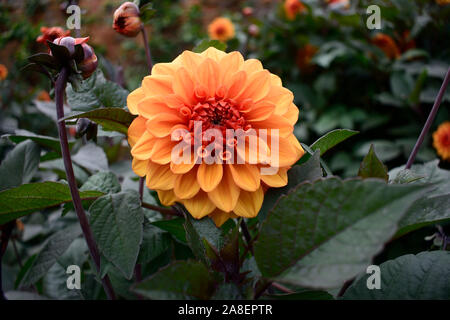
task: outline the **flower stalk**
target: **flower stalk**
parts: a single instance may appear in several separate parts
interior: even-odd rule
[[[450,81],[450,67],[447,72],[438,94],[435,101],[430,113],[423,128],[415,145],[408,159],[405,169],[410,169],[423,142],[430,129],[436,115],[438,111],[444,95]]]
[[[86,215],[83,208],[79,192],[77,187],[71,160],[67,136],[65,123],[63,119],[64,117],[63,103],[64,97],[64,92],[67,82],[69,70],[64,66],[60,72],[56,81],[55,88],[55,93],[56,107],[58,122],[58,128],[62,155],[68,182],[74,207],[82,230],[88,246],[90,254],[94,262],[98,273],[100,270],[100,255],[96,244]],[[107,274],[101,281],[108,299],[113,300],[115,299],[115,294],[108,276]]]
[[[142,36],[143,38],[144,46],[146,54],[147,65],[149,70],[149,74],[151,74],[153,66],[151,55],[150,47],[149,47],[147,31],[146,30],[144,24],[142,24],[141,29]],[[139,193],[141,202],[143,201],[143,197],[144,187],[145,178],[144,177],[140,177],[139,182]]]

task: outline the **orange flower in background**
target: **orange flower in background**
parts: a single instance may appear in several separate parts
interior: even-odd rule
[[[63,28],[57,27],[41,27],[40,31],[43,34],[37,37],[36,42],[42,43],[46,44],[46,40],[52,42],[56,39],[61,37],[65,37],[70,35],[70,30],[64,30]]]
[[[6,79],[8,75],[8,70],[6,66],[2,64],[0,64],[0,80],[2,81]]]
[[[409,30],[404,30],[399,38],[399,44],[400,50],[402,53],[414,48],[416,48],[416,44],[414,39],[410,37],[410,32]]]
[[[310,44],[306,44],[305,46],[299,49],[298,48],[296,63],[299,68],[302,72],[307,73],[311,72],[313,68],[311,61],[315,54],[318,52],[319,48],[315,46]]]
[[[435,149],[436,149],[439,156],[444,160],[450,161],[450,121],[449,121],[442,123],[438,128],[433,134],[433,145]]]
[[[41,90],[37,96],[37,100],[42,101],[47,101],[45,102],[51,101],[51,98],[48,92],[44,90],[42,90],[42,92]]]
[[[140,13],[139,9],[137,5],[131,2],[125,2],[114,12],[113,19],[113,27],[115,31],[125,36],[130,37],[135,37],[141,31],[142,27],[142,23],[140,19]]]
[[[436,0],[436,3],[440,5],[445,5],[450,4],[450,0]]]
[[[230,19],[223,17],[218,17],[213,20],[208,26],[208,33],[210,38],[214,40],[227,41],[231,39],[235,36],[235,31],[234,26]]]
[[[298,14],[304,12],[306,9],[305,5],[300,1],[298,0],[285,0],[284,5],[284,9],[286,16],[289,20],[294,20],[297,15]]]
[[[267,187],[281,187],[287,185],[287,170],[305,153],[293,133],[293,127],[297,120],[299,111],[293,102],[293,93],[282,86],[281,79],[263,68],[259,60],[254,59],[244,60],[239,52],[226,53],[211,47],[201,54],[185,51],[172,62],[155,64],[151,75],[144,78],[141,87],[129,94],[127,104],[131,113],[138,115],[128,129],[128,139],[133,157],[132,166],[135,173],[146,178],[147,187],[157,191],[161,203],[168,206],[178,202],[182,203],[195,219],[210,216],[219,227],[228,219],[238,216],[255,218],[261,207]],[[201,123],[200,133],[205,134],[207,129],[222,133],[230,129],[246,132],[256,131],[257,150],[248,148],[236,142],[236,138],[218,138],[210,140],[225,150],[214,156],[222,161],[207,164],[204,159],[209,143],[204,139],[194,140],[198,130],[195,126],[196,120]],[[191,155],[188,163],[178,163],[172,160],[172,153],[181,141],[189,141],[183,152],[189,150]],[[279,161],[275,171],[268,175],[262,175],[262,170],[273,164],[266,156],[273,151],[279,155]],[[269,141],[272,136],[279,137],[278,152]],[[172,135],[180,130],[186,132],[173,141]],[[266,129],[268,138],[264,138],[260,129]],[[279,135],[274,134],[273,129],[279,129]],[[232,157],[242,159],[241,164]]]
[[[384,51],[384,52],[388,58],[393,59],[398,58],[400,55],[400,50],[399,48],[393,39],[393,38],[386,34],[381,33],[377,33],[372,39],[373,44],[380,48],[380,49]]]

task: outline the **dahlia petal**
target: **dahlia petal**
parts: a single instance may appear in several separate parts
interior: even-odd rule
[[[197,79],[200,84],[206,88],[208,96],[214,96],[215,92],[218,87],[218,76],[220,73],[219,64],[218,66],[217,62],[209,58],[207,58],[201,63],[197,69],[196,76],[197,74]]]
[[[279,153],[278,166],[281,167],[287,167],[292,165],[299,159],[300,151],[297,146],[296,146],[292,143],[293,139],[289,138],[281,138],[280,136],[279,143],[279,150],[278,155]],[[295,136],[292,135],[294,138],[296,140]]]
[[[184,102],[188,104],[192,104],[195,102],[194,93],[194,83],[191,77],[188,72],[185,68],[180,68],[176,73],[173,81],[172,86],[174,93],[178,95]]]
[[[145,76],[142,82],[142,86],[147,96],[158,95],[169,94],[173,93],[172,88],[173,77],[166,75],[154,75],[150,76]]]
[[[287,111],[282,116],[286,118],[288,122],[292,125],[295,125],[298,120],[299,114],[299,109],[292,103],[289,107]]]
[[[237,186],[244,190],[252,192],[256,190],[260,187],[260,175],[258,167],[256,165],[244,164],[230,164],[229,167],[234,181]]]
[[[293,125],[291,125],[287,119],[282,116],[272,114],[268,119],[262,120],[256,120],[256,121],[249,119],[248,121],[254,129],[268,129],[268,135],[270,135],[272,129],[279,129],[279,136],[285,138],[292,134],[293,130]]]
[[[175,146],[178,143],[175,141],[171,141],[171,136],[167,136],[163,138],[158,138],[154,139],[156,140],[153,147],[153,151],[151,154],[151,160],[159,164],[166,164],[170,163],[172,150]]]
[[[184,120],[178,114],[170,113],[159,113],[151,119],[146,122],[146,127],[148,131],[156,137],[165,137],[170,135],[174,129],[184,126],[180,123]]]
[[[191,51],[185,50],[180,56],[180,61],[183,66],[184,67],[188,70],[192,70],[192,71],[196,70],[203,60],[203,58],[198,54]]]
[[[245,60],[243,65],[242,68],[247,74],[251,74],[255,72],[262,71],[263,69],[262,63],[259,60],[255,59],[247,59],[249,60]]]
[[[170,107],[163,99],[162,97],[158,96],[151,96],[153,97],[148,97],[141,100],[137,105],[138,110],[139,114],[148,119],[150,119],[163,113],[172,115],[173,116],[179,116],[178,110]]]
[[[257,191],[251,192],[241,190],[237,203],[233,211],[239,216],[247,218],[252,218],[256,217],[258,213],[261,208],[264,198],[264,193],[262,187],[259,187]]]
[[[175,64],[173,63],[158,63],[153,66],[151,74],[154,75],[166,75],[173,76],[175,73],[176,69],[177,69]]]
[[[174,192],[177,197],[181,199],[189,199],[193,197],[198,193],[200,189],[200,185],[197,181],[197,171],[198,170],[194,169],[182,175],[179,175],[175,181],[174,188]]]
[[[158,195],[158,197],[162,205],[166,206],[170,206],[174,204],[177,200],[177,198],[174,193],[173,190],[156,190]]]
[[[288,182],[287,169],[288,168],[278,168],[278,170],[276,174],[271,175],[267,175],[261,174],[261,179],[264,183],[270,187],[277,187],[275,188],[286,186]]]
[[[286,113],[290,105],[293,103],[294,97],[293,93],[289,90],[283,87],[279,86],[271,86],[270,90],[268,94],[265,98],[266,102],[267,101],[273,102],[276,106],[275,114],[280,115]]]
[[[267,141],[256,135],[256,146],[250,146],[252,138],[250,137],[245,137],[245,144],[241,143],[239,139],[237,143],[236,150],[238,161],[238,163],[243,163],[243,162],[252,164],[261,163],[267,163],[269,157],[271,152],[267,142],[271,140],[269,134],[267,137]]]
[[[247,119],[253,121],[260,121],[268,119],[274,112],[276,107],[272,102],[266,101],[261,101],[255,104],[254,104],[250,110],[246,112],[242,111],[243,113],[247,113]]]
[[[146,130],[145,123],[146,123],[146,119],[141,116],[139,116],[133,120],[128,129],[127,133],[128,137],[128,141],[131,147],[133,147]]]
[[[138,102],[144,98],[145,98],[145,93],[142,87],[139,87],[128,95],[127,100],[127,106],[131,114],[137,115],[138,113],[138,108],[137,106]]]
[[[222,210],[217,209],[210,213],[209,216],[214,222],[217,227],[221,227],[231,216],[230,213],[222,211]]]
[[[212,201],[211,201],[206,193],[200,190],[194,198],[186,199],[181,201],[185,207],[194,218],[200,219],[211,213],[216,207]]]
[[[235,207],[239,197],[240,189],[233,180],[232,175],[229,169],[225,169],[228,166],[225,166],[223,174],[223,178],[221,182],[213,191],[207,193],[210,200],[214,203],[216,207],[224,211],[229,212]]]
[[[220,61],[223,57],[227,55],[226,53],[213,47],[210,47],[204,51],[199,55],[204,56],[212,59],[215,61]]]
[[[271,73],[271,77],[270,81],[273,86],[282,86],[282,81],[280,77],[276,75]]]
[[[149,160],[140,160],[136,158],[135,157],[132,161],[132,169],[138,176],[143,177],[146,175],[147,169],[148,164]]]
[[[216,188],[221,181],[223,176],[223,165],[215,163],[213,164],[207,164],[202,162],[199,167],[197,174],[197,179],[200,186],[205,192],[209,192]]]
[[[174,184],[177,177],[177,175],[173,174],[170,169],[170,165],[160,165],[152,161],[149,161],[147,168],[146,183],[148,188],[156,190],[169,190],[174,188]]]
[[[225,84],[226,87],[228,87],[228,91],[227,96],[229,98],[234,98],[238,96],[244,89],[245,84],[247,80],[247,74],[243,71],[239,71],[231,76],[231,78]]]
[[[262,70],[251,74],[248,78],[247,84],[245,88],[239,95],[236,99],[237,101],[241,101],[249,98],[256,102],[267,96],[270,90],[270,73],[266,70]]]
[[[228,83],[230,79],[233,74],[239,71],[239,70],[242,66],[244,62],[244,60],[242,56],[239,51],[235,51],[228,54],[221,59],[219,63],[220,69],[221,79],[221,83],[223,84]]]
[[[142,135],[132,148],[131,151],[132,156],[140,160],[148,160],[152,156],[154,145],[156,144],[157,140],[157,139],[147,131],[144,131],[143,135]]]

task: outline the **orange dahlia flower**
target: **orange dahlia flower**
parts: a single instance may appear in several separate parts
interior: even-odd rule
[[[393,38],[386,34],[380,33],[378,33],[373,37],[372,42],[384,52],[388,58],[392,59],[397,58],[400,56],[400,50]]]
[[[210,38],[214,40],[227,41],[231,39],[235,36],[235,31],[234,26],[230,19],[223,17],[218,17],[213,20],[208,26],[208,33]]]
[[[56,39],[61,37],[65,37],[70,35],[70,30],[65,30],[59,27],[49,27],[51,28],[45,27],[41,27],[40,31],[43,34],[37,37],[36,42],[42,43],[46,44],[46,40],[52,42]]]
[[[280,78],[264,69],[259,60],[254,59],[244,60],[239,52],[226,53],[211,47],[200,54],[185,51],[170,63],[159,63],[154,66],[151,75],[144,78],[141,87],[129,94],[127,104],[131,113],[138,115],[128,129],[128,139],[133,157],[132,168],[141,177],[146,176],[147,187],[157,191],[161,204],[170,205],[181,202],[195,219],[210,216],[219,227],[230,217],[255,217],[261,208],[265,189],[269,187],[281,187],[287,185],[287,170],[305,153],[293,133],[293,127],[297,120],[299,111],[293,102],[293,93],[282,86]],[[242,143],[234,136],[227,135],[234,130],[244,134]],[[178,162],[176,155],[187,153],[186,161]],[[258,148],[249,148],[252,138],[257,142]],[[207,162],[208,154],[214,158],[214,162]],[[275,170],[268,172],[263,172],[270,167]],[[208,149],[213,144],[214,150]]]
[[[5,80],[8,75],[8,70],[6,66],[2,64],[0,64],[0,80]]]
[[[294,20],[297,15],[298,14],[304,12],[306,9],[305,5],[300,1],[298,0],[285,0],[284,5],[284,9],[286,16],[289,20]]]
[[[433,134],[433,145],[437,152],[440,157],[445,160],[450,161],[450,121],[449,121],[442,123],[438,128]]]
[[[446,5],[450,4],[450,0],[436,0],[436,3],[440,5]]]
[[[37,100],[42,101],[48,102],[51,101],[51,98],[48,92],[44,90],[43,90],[39,92],[37,96]]]

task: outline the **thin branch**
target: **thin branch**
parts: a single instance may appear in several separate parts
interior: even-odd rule
[[[173,209],[165,208],[150,204],[143,202],[142,203],[142,207],[156,211],[160,212],[161,214],[168,215],[177,216],[181,216],[179,212]]]
[[[78,217],[79,222],[88,246],[90,254],[94,262],[98,272],[100,272],[100,255],[96,244],[86,215],[84,211],[75,178],[69,149],[65,122],[60,120],[64,118],[64,111],[63,107],[64,93],[68,76],[68,69],[64,66],[60,72],[56,81],[55,90],[56,107],[58,122],[58,128],[62,154],[64,165],[74,207]],[[106,275],[102,280],[102,284],[108,298],[112,300],[115,299],[115,294],[108,276]]]
[[[246,241],[248,249],[252,254],[254,254],[253,249],[252,239],[247,226],[246,222],[242,218],[240,226],[241,225],[242,232]]]
[[[261,280],[260,284],[255,288],[254,299],[255,300],[257,300],[267,289],[272,283],[271,281],[265,280]]]
[[[426,136],[430,129],[436,115],[438,111],[447,87],[450,81],[450,68],[449,68],[443,82],[430,113],[415,145],[408,159],[405,169],[410,169],[421,146]]]

